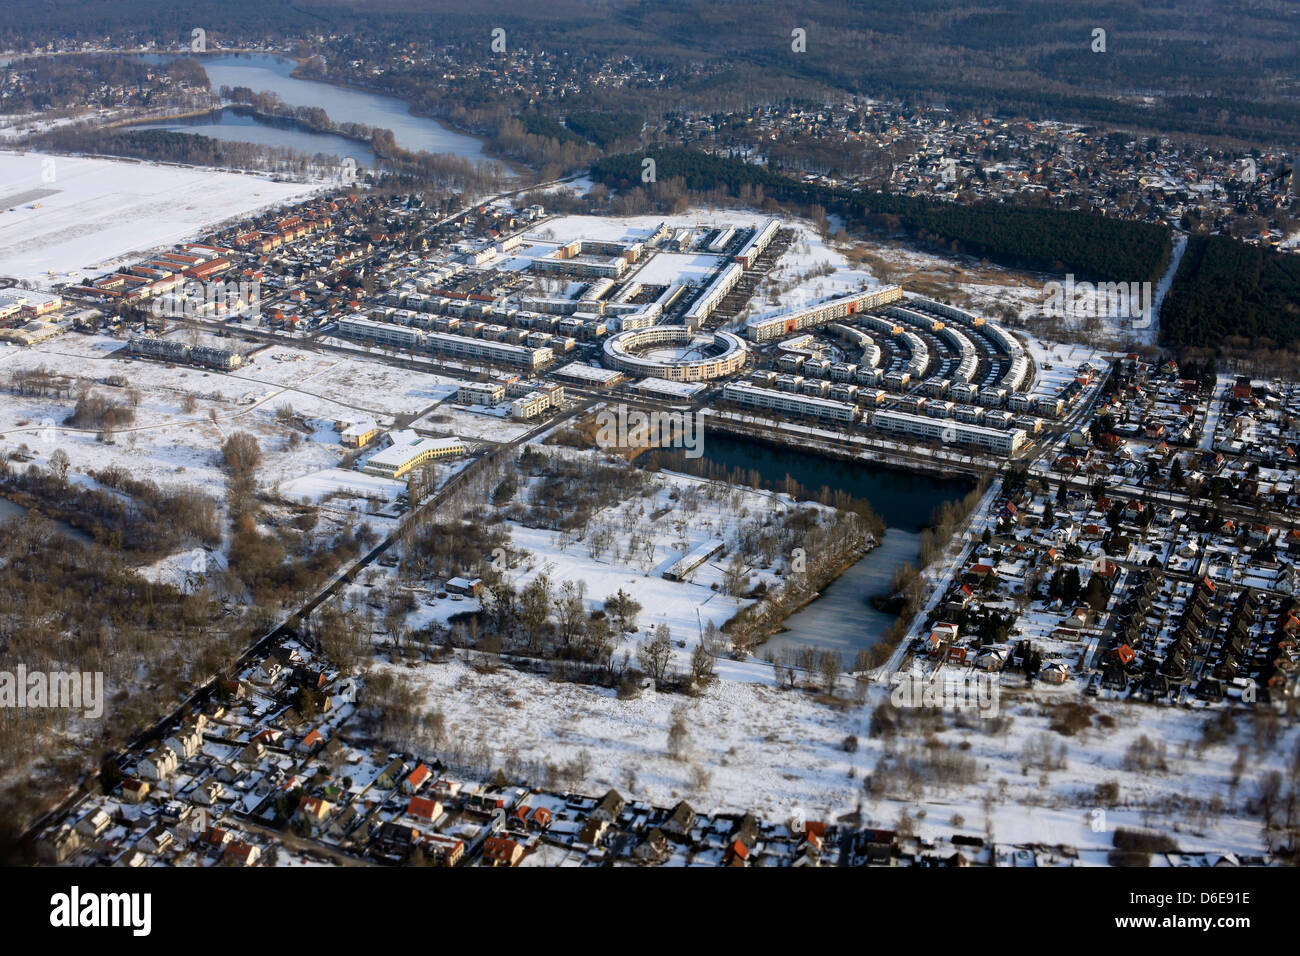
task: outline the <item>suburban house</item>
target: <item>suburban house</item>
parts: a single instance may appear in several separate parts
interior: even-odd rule
[[[483,858],[486,863],[493,866],[503,865],[508,867],[516,865],[522,858],[524,854],[524,847],[516,841],[502,837],[489,837],[485,842],[483,848]]]
[[[417,793],[431,777],[432,772],[425,764],[421,763],[409,774],[403,782],[402,787],[403,792],[410,794]]]
[[[436,820],[443,815],[443,806],[437,800],[413,796],[409,801],[406,810],[407,815],[431,822]]]
[[[165,780],[171,777],[179,765],[179,758],[175,751],[165,746],[160,746],[150,755],[140,760],[137,766],[137,772],[139,776],[152,780]]]

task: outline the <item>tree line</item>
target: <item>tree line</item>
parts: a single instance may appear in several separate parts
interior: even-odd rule
[[[1217,351],[1224,346],[1283,348],[1300,343],[1300,258],[1220,236],[1191,237],[1174,280],[1160,311],[1161,342],[1171,347],[1203,347]]]
[[[925,245],[943,247],[945,251],[979,256],[1007,266],[1073,274],[1081,280],[1157,281],[1171,254],[1171,237],[1166,227],[1110,218],[1089,212],[1015,206],[993,202],[962,204],[880,192],[858,193],[846,188],[805,182],[778,170],[682,147],[655,147],[644,153],[628,153],[599,160],[591,166],[591,178],[613,189],[641,188],[644,158],[654,159],[657,181],[681,180],[689,191],[708,191],[722,187],[737,197],[744,191],[804,207],[819,206],[854,223],[891,234],[903,231]]]

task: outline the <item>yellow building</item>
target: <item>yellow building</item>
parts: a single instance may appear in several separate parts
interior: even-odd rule
[[[391,433],[393,444],[374,455],[362,469],[367,473],[394,479],[402,477],[413,469],[431,460],[465,453],[467,448],[459,438],[422,438],[409,431]]]
[[[379,428],[373,420],[362,420],[360,421],[339,421],[335,423],[340,436],[340,444],[353,448],[360,448],[365,446],[379,434]]]

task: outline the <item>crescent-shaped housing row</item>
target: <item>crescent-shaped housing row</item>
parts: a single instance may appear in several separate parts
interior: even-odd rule
[[[828,326],[829,331],[837,335],[847,347],[861,349],[861,356],[858,363],[859,367],[873,368],[879,368],[882,358],[882,351],[870,334],[862,330],[846,325],[837,323]]]
[[[954,306],[920,297],[913,297],[909,302],[918,308],[982,332],[1009,358],[1008,364],[998,382],[998,387],[1010,392],[1018,390],[1024,383],[1029,374],[1029,359],[1024,347],[1015,336],[1001,325]]]
[[[958,355],[958,367],[950,373],[950,377],[968,383],[972,381],[978,368],[979,360],[979,352],[971,339],[955,327],[933,317],[905,308],[895,307],[888,310],[887,314],[920,329],[932,332],[949,344]]]
[[[752,342],[761,343],[770,341],[807,329],[816,328],[899,300],[902,296],[901,286],[894,285],[849,294],[788,312],[762,317],[751,317],[746,324],[746,335]]]
[[[928,344],[921,337],[906,329],[895,320],[873,315],[862,315],[858,321],[875,330],[892,337],[897,341],[901,341],[909,356],[907,364],[899,373],[909,381],[922,377],[929,364],[930,356]]]

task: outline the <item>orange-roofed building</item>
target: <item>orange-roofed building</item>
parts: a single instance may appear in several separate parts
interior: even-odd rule
[[[741,840],[736,840],[731,843],[726,852],[724,859],[724,864],[728,866],[746,866],[750,852],[748,847]]]
[[[431,777],[432,772],[425,764],[421,763],[409,774],[403,784],[403,789],[408,793],[417,793]]]
[[[542,830],[549,829],[552,821],[552,814],[550,810],[544,807],[537,807],[532,811],[528,821],[530,825]]]
[[[483,860],[493,866],[514,866],[521,860],[524,854],[524,847],[512,839],[499,837],[490,837],[485,841],[483,849]]]
[[[303,796],[300,801],[298,808],[299,815],[316,822],[324,819],[329,813],[331,809],[330,803],[322,798],[307,796]]]
[[[443,809],[441,803],[436,800],[419,797],[411,797],[406,812],[410,816],[429,821],[435,820],[442,815]]]

